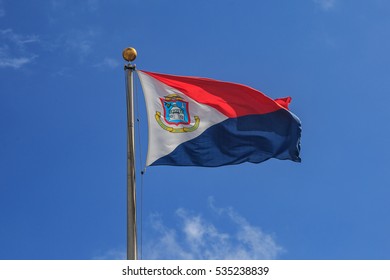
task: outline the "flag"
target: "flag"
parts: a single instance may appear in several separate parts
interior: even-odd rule
[[[301,127],[300,121],[288,108],[290,97],[273,100],[259,91],[244,85],[205,78],[180,76],[163,74],[137,70],[144,93],[148,117],[148,129],[149,139],[148,146],[147,165],[203,166],[210,167],[238,164],[245,162],[258,163],[274,158],[299,162]]]

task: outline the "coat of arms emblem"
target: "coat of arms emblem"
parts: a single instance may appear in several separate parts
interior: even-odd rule
[[[194,116],[195,123],[191,126],[191,118],[189,110],[189,104],[184,98],[177,94],[170,94],[160,99],[164,113],[163,115],[164,123],[161,118],[161,113],[157,111],[155,116],[156,120],[161,127],[166,130],[173,133],[191,132],[197,129],[199,125],[200,120],[198,116]]]

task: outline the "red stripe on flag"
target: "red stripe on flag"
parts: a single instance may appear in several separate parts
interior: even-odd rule
[[[228,117],[233,118],[247,115],[262,114],[270,113],[278,110],[282,108],[287,109],[287,106],[290,100],[283,99],[284,102],[276,101],[268,97],[259,91],[247,86],[235,83],[225,82],[212,79],[204,78],[181,76],[162,74],[144,71],[142,71],[161,82],[182,92],[192,99],[200,103],[213,107]]]

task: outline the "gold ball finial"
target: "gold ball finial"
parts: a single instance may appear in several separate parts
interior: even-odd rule
[[[129,62],[133,61],[135,60],[137,56],[137,52],[134,48],[130,47],[129,47],[125,49],[124,49],[122,53],[122,55],[124,59],[125,60]]]

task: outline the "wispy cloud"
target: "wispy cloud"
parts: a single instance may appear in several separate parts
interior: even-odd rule
[[[39,42],[39,37],[36,35],[27,35],[15,33],[12,29],[0,29],[0,38],[2,39],[2,43],[0,46],[0,68],[9,68],[18,69],[25,65],[35,60],[38,56],[32,52],[27,53],[26,48],[27,44],[35,43]]]
[[[112,249],[105,252],[99,254],[98,255],[92,259],[99,260],[122,260],[126,259],[126,253],[124,250]]]
[[[92,46],[93,46],[91,41],[87,39],[81,40],[80,41],[76,39],[69,38],[66,42],[67,47],[72,50],[76,52],[82,57],[83,57],[89,54],[92,50]]]
[[[66,33],[62,35],[57,39],[57,45],[53,44],[53,49],[60,48],[65,48],[66,51],[73,55],[78,56],[79,60],[83,62],[92,52],[93,54],[93,49],[95,45],[95,40],[98,35],[98,32],[92,28],[77,30],[70,30]]]
[[[99,0],[88,0],[87,3],[87,7],[89,11],[94,12],[98,10],[99,8]]]
[[[176,210],[176,216],[180,221],[180,227],[175,229],[169,227],[164,224],[162,218],[158,215],[153,216],[152,222],[154,230],[156,231],[158,236],[145,244],[144,255],[144,259],[275,259],[283,251],[282,247],[277,244],[272,235],[264,233],[259,227],[253,225],[240,215],[232,208],[218,208],[214,206],[213,198],[209,200],[209,208],[218,219],[215,224],[205,219],[199,214],[194,213],[182,208]],[[225,224],[231,224],[234,232],[215,226],[222,222]]]
[[[29,57],[31,58],[25,57],[14,58],[10,57],[4,57],[0,55],[0,68],[9,68],[18,69],[25,65],[26,64],[31,63],[36,57],[37,56]]]
[[[63,12],[64,9],[74,15],[80,13],[89,12],[93,13],[97,11],[98,11],[100,4],[100,0],[75,1],[63,0],[52,0],[50,1],[51,9],[54,11]]]
[[[0,18],[5,16],[6,15],[5,11],[3,7],[3,2],[4,1],[0,0]]]
[[[336,4],[336,0],[314,0],[314,2],[318,4],[321,8],[322,9],[326,11],[330,10],[330,9],[334,8],[335,4]]]
[[[0,35],[4,38],[15,44],[19,47],[23,48],[26,44],[38,42],[39,41],[39,37],[36,35],[23,35],[15,33],[12,29],[2,29],[4,30],[0,30]]]
[[[95,64],[94,67],[101,69],[112,69],[119,68],[117,67],[121,64],[118,61],[118,60],[111,58],[107,58],[107,57],[103,59],[102,62]]]
[[[79,18],[83,18],[91,14],[99,13],[100,5],[101,0],[87,0],[83,1],[69,0],[50,0],[48,17],[49,19],[49,24],[56,28],[58,28],[63,31],[58,33],[57,37],[53,37],[45,44],[45,48],[50,52],[57,52],[59,51],[68,56],[72,61],[77,60],[82,64],[88,60],[89,63],[90,59],[90,55],[96,53],[96,49],[99,47],[97,43],[100,38],[99,24],[90,25],[72,28],[63,29],[63,26],[68,26],[70,21],[76,20]],[[96,58],[94,56],[92,59],[94,64]]]

